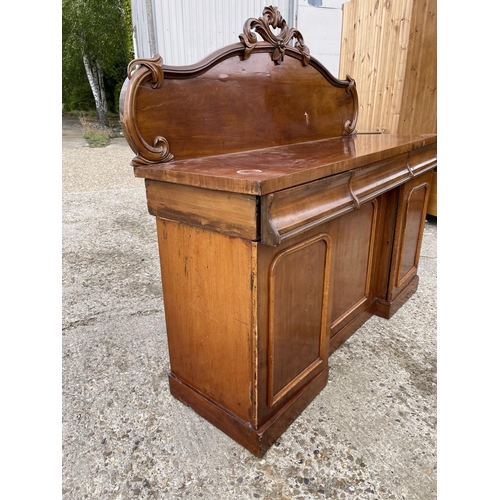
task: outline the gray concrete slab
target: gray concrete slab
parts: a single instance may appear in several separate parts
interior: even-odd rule
[[[436,498],[436,334],[437,222],[426,222],[421,256],[419,289],[390,321],[374,317],[329,358],[330,372],[328,385],[261,460],[255,457],[170,395],[167,377],[169,366],[154,218],[148,214],[143,181],[135,178],[129,163],[134,155],[123,138],[102,149],[86,148],[76,136],[65,142],[63,119],[63,316],[62,483],[64,500],[173,499],[302,499],[323,498],[373,500],[431,500]]]

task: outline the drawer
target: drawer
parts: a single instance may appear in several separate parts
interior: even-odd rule
[[[299,186],[269,194],[263,196],[261,202],[261,242],[266,245],[275,246],[286,240],[343,214],[356,209],[361,205],[421,174],[434,168],[437,163],[436,144],[432,145],[358,168]]]

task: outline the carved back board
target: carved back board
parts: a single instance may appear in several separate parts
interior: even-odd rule
[[[189,66],[165,66],[160,56],[132,61],[120,96],[120,114],[125,137],[137,156],[132,162],[133,166],[238,152],[354,134],[358,111],[357,95],[354,81],[348,75],[346,80],[338,80],[318,61],[310,56],[299,31],[287,26],[276,7],[265,7],[262,18],[246,20],[239,42],[220,49],[199,63]],[[277,35],[271,28],[281,29]],[[264,40],[257,41],[257,32]],[[295,39],[295,47],[289,44]]]

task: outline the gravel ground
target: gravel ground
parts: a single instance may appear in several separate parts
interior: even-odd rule
[[[135,178],[129,164],[133,154],[123,138],[113,139],[108,148],[89,149],[78,135],[78,124],[63,123],[63,198],[62,475],[63,500],[174,499],[299,499],[325,498],[361,500],[432,500],[437,497],[436,434],[436,341],[437,221],[426,222],[419,272],[419,289],[390,321],[373,317],[331,357],[329,383],[262,459],[258,459],[170,395],[167,376],[169,367],[154,218],[148,214],[143,181]]]

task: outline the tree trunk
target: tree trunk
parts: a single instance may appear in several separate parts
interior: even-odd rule
[[[107,115],[107,104],[104,86],[103,73],[99,63],[94,59],[89,57],[87,54],[83,53],[83,60],[88,80],[92,91],[96,106],[97,116],[100,124],[104,126],[109,126]]]

